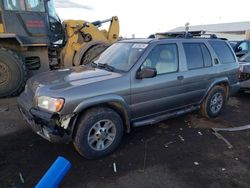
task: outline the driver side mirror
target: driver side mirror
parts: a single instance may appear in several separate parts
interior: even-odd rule
[[[137,71],[136,78],[139,79],[148,78],[152,78],[156,76],[157,74],[157,72],[155,68],[145,67],[143,68],[142,69]]]

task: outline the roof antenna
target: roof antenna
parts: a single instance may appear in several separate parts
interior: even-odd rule
[[[188,21],[185,25],[185,38],[188,38],[188,32],[190,28],[189,27],[190,23]]]

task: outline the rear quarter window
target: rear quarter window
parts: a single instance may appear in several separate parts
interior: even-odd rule
[[[212,59],[209,51],[205,45],[203,44],[201,44],[201,47],[203,55],[204,65],[205,67],[209,67],[212,66]]]
[[[220,63],[225,64],[229,63],[233,63],[237,61],[236,60],[234,56],[232,51],[226,43],[227,42],[221,41],[209,41],[210,44],[214,50],[220,61]]]

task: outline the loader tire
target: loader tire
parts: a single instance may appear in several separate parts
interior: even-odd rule
[[[25,85],[27,78],[27,70],[25,64],[19,56],[14,52],[10,50],[8,50],[4,48],[0,48],[0,98],[10,96],[15,96],[19,94],[23,89]]]
[[[91,62],[101,54],[109,45],[108,45],[104,43],[102,44],[98,44],[91,47],[85,52],[82,58],[81,64],[84,65],[86,65]]]

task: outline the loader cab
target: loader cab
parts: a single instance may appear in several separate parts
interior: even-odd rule
[[[59,41],[63,41],[65,37],[62,25],[60,20],[55,11],[55,8],[52,0],[1,0],[1,15],[0,24],[2,24],[2,31],[0,27],[0,35],[15,35],[18,41],[23,45],[29,46],[30,45],[49,45]]]

